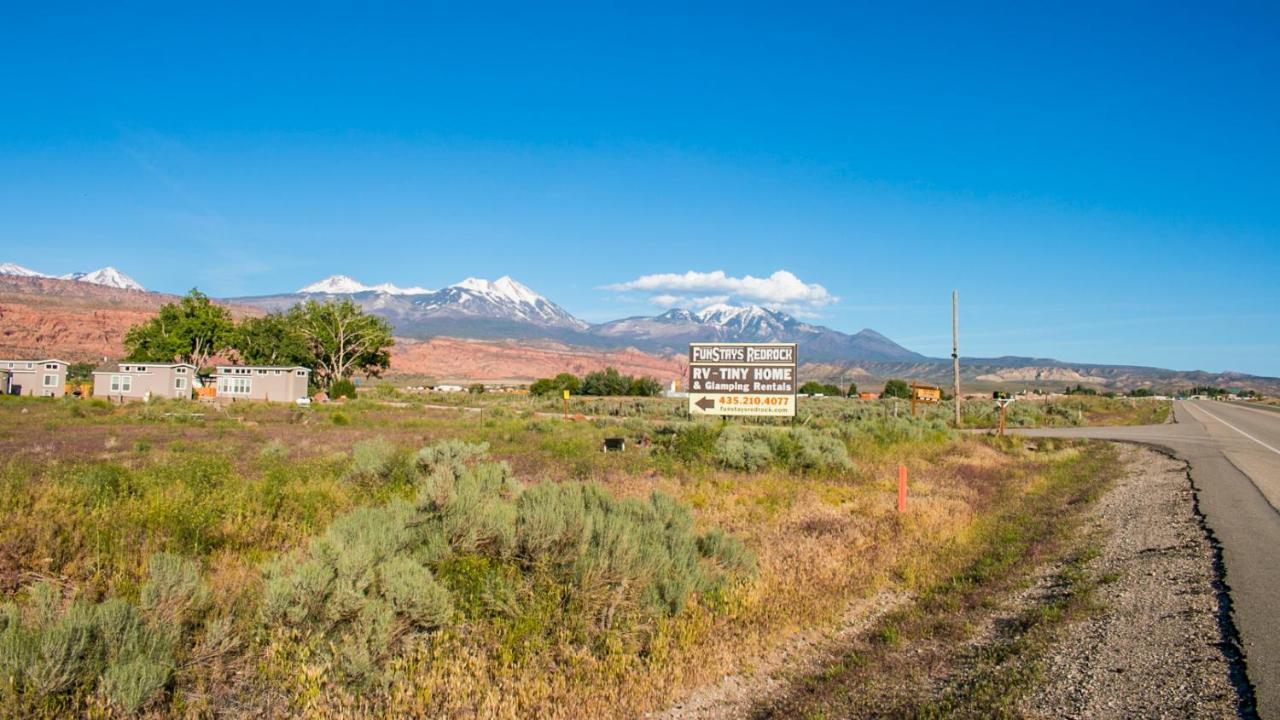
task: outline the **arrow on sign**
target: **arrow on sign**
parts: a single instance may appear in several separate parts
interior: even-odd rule
[[[700,398],[695,403],[696,406],[704,410],[709,410],[715,407],[715,398]]]

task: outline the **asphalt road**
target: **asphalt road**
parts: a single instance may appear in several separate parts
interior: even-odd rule
[[[1239,633],[1248,679],[1254,686],[1259,717],[1280,719],[1280,412],[1234,403],[1206,401],[1179,401],[1174,404],[1175,423],[1154,426],[1021,429],[1019,434],[1060,437],[1083,437],[1136,442],[1163,447],[1189,462],[1201,513],[1220,544],[1233,621]]]

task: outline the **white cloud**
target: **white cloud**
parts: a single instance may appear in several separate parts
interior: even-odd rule
[[[694,296],[679,295],[663,293],[650,297],[649,302],[660,307],[669,308],[677,307],[698,309],[717,304],[728,302],[733,298],[729,295]]]
[[[722,270],[708,272],[689,271],[682,274],[668,273],[645,275],[630,281],[609,285],[604,288],[617,291],[653,293],[649,302],[665,307],[688,306],[696,307],[734,300],[794,311],[808,312],[835,303],[839,300],[820,284],[806,283],[789,271],[779,270],[764,278],[751,276],[731,277]]]

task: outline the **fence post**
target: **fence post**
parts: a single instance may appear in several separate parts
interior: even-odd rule
[[[900,464],[898,468],[898,488],[897,509],[900,514],[906,511],[907,493],[907,469],[905,465]]]

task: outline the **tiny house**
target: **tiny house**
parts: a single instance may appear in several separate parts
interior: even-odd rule
[[[230,366],[224,365],[215,367],[216,387],[216,397],[221,400],[253,400],[287,402],[291,403],[308,397],[310,370],[300,366]]]
[[[48,397],[64,397],[69,363],[55,359],[42,360],[0,360],[0,372],[4,372],[0,379],[0,388],[5,394]]]
[[[93,396],[119,401],[146,400],[156,398],[171,398],[190,399],[197,369],[194,365],[183,363],[126,362],[101,367],[93,372]]]

